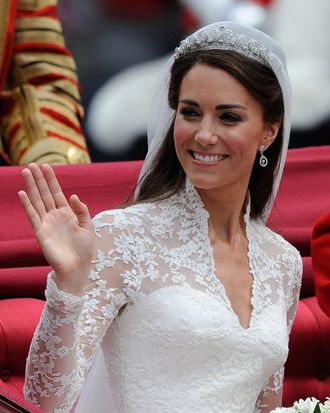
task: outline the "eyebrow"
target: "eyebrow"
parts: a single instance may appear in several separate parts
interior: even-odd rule
[[[236,108],[246,110],[248,109],[246,107],[239,104],[220,104],[215,107],[216,110],[221,110],[234,109]],[[199,108],[199,104],[196,102],[192,100],[188,99],[182,99],[178,102],[188,104],[195,107]]]

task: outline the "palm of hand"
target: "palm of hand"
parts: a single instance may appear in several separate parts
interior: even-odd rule
[[[95,247],[95,237],[93,224],[87,206],[82,203],[76,195],[72,195],[69,203],[66,199],[59,184],[52,168],[46,164],[41,168],[35,164],[30,164],[28,168],[23,169],[23,175],[26,186],[26,191],[20,191],[19,196],[37,239],[48,262],[55,270],[56,276],[60,277],[64,285],[69,285],[72,290],[78,291],[88,272]]]
[[[87,267],[91,260],[94,252],[95,244],[95,238],[91,219],[89,225],[85,227],[80,226],[77,218],[69,206],[65,206],[47,212],[35,234],[39,242],[47,262],[59,273],[69,274],[77,268],[82,267]]]

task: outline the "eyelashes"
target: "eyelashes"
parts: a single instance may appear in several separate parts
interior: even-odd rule
[[[220,118],[222,120],[229,123],[236,123],[241,121],[242,120],[240,116],[234,113],[230,112],[226,112],[222,114]]]
[[[231,112],[224,112],[219,116],[219,120],[229,124],[241,122],[242,120],[241,116],[235,113]],[[188,119],[198,118],[201,114],[195,110],[194,109],[185,107],[185,108],[180,109],[179,113],[184,117]]]
[[[181,114],[186,117],[192,117],[200,115],[194,110],[190,108],[182,108],[180,111]]]

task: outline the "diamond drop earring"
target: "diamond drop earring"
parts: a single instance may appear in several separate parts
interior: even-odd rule
[[[263,154],[266,148],[264,145],[261,145],[259,149],[260,155],[259,163],[261,167],[266,167],[268,163],[268,160],[264,154]]]

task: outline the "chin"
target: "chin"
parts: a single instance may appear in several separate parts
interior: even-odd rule
[[[203,179],[199,178],[201,177],[189,177],[188,175],[188,178],[194,187],[198,189],[205,190],[213,190],[219,188],[221,185],[221,183],[217,182],[212,182],[211,180]]]

